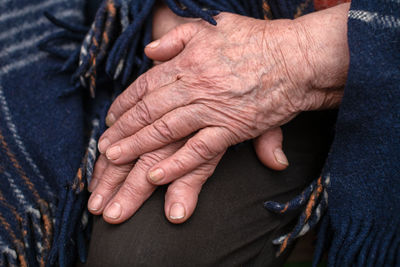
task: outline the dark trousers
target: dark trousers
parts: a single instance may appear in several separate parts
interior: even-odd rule
[[[287,253],[275,258],[277,247],[272,244],[273,239],[291,229],[296,221],[298,212],[283,215],[270,213],[263,206],[263,202],[267,200],[288,201],[304,189],[311,181],[319,176],[330,145],[332,133],[332,125],[334,114],[325,112],[314,112],[301,115],[283,127],[284,139],[284,150],[290,162],[288,169],[280,172],[273,171],[261,164],[256,155],[251,142],[246,142],[229,149],[219,164],[215,172],[202,189],[197,207],[192,217],[181,225],[172,225],[163,215],[165,187],[160,187],[132,218],[120,225],[111,225],[104,222],[100,216],[95,219],[87,264],[78,266],[122,266],[281,266],[289,254]]]

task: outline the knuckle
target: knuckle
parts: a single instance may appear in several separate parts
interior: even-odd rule
[[[149,109],[147,103],[143,100],[136,104],[135,110],[135,114],[130,115],[133,117],[130,119],[138,121],[140,124],[145,125],[151,124],[152,120]]]
[[[135,183],[134,185],[132,182],[128,181],[126,181],[121,188],[119,193],[121,194],[123,198],[125,198],[137,201],[141,200],[143,197],[147,195],[147,194],[146,190],[137,184]]]
[[[173,160],[172,158],[173,167],[174,165],[177,170],[177,171],[181,173],[185,172],[186,168],[186,165],[182,160],[175,158]]]
[[[146,171],[152,167],[158,162],[160,161],[159,157],[158,157],[153,153],[149,153],[142,155],[138,160],[136,164],[137,164],[137,166],[141,168],[145,171]]]
[[[193,23],[186,23],[184,24],[178,25],[178,26],[174,28],[171,32],[171,36],[173,36],[176,38],[172,38],[171,41],[172,41],[174,46],[177,46],[182,48],[185,46],[185,42],[189,41],[191,37],[194,30],[195,24]]]
[[[115,188],[117,186],[115,181],[109,176],[105,176],[104,178],[103,176],[103,180],[102,178],[100,182],[102,186],[102,188],[106,191],[113,191]]]
[[[195,183],[191,183],[187,181],[183,180],[179,180],[173,185],[175,186],[170,186],[168,189],[168,194],[174,195],[175,197],[178,196],[184,196],[190,193],[194,194],[192,193],[198,194],[200,191],[199,187],[202,185]]]
[[[185,35],[187,25],[184,24],[176,26],[172,31],[172,34],[175,36],[180,37],[184,37]],[[175,38],[173,39],[174,41],[179,40],[179,38]]]
[[[101,158],[99,158],[96,162],[96,164],[95,162],[94,172],[98,173],[104,171],[105,167],[106,169],[107,163],[107,162]]]
[[[204,182],[212,175],[215,169],[216,165],[210,164],[205,164],[201,166],[195,171],[194,172],[199,178],[201,180]]]
[[[158,119],[153,125],[153,127],[157,134],[157,137],[163,142],[167,142],[173,140],[175,140],[175,135],[171,128],[166,122],[164,119]]]
[[[146,93],[149,87],[149,83],[148,78],[146,74],[140,76],[135,83],[135,86],[132,88],[131,93],[131,97],[136,101],[140,100]]]
[[[111,169],[110,174],[110,176],[115,178],[120,177],[122,177],[128,174],[132,166],[132,164],[126,164],[128,165],[115,166]]]
[[[196,140],[188,142],[188,147],[197,155],[202,159],[206,161],[208,161],[212,159],[216,156],[216,154],[207,144],[204,140],[199,139],[197,140]]]
[[[127,127],[127,121],[128,123],[130,121],[128,113],[127,115],[123,115],[125,116],[120,120],[119,120],[112,126],[115,134],[117,135],[117,137],[121,138],[129,135],[130,133],[129,128],[131,127]]]
[[[143,148],[135,137],[130,137],[120,145],[122,146],[120,147],[125,146],[125,151],[129,151],[129,154],[132,159],[135,158],[136,158],[140,155],[146,151],[142,151],[143,149]]]
[[[168,193],[169,195],[173,195],[174,197],[178,197],[184,195],[185,190],[186,192],[186,187],[185,187],[180,184],[176,184],[172,187],[169,187],[168,189]]]
[[[195,31],[196,27],[196,24],[192,22],[193,23],[188,23],[179,25],[176,29],[177,29],[178,33],[187,40],[188,40]]]
[[[128,104],[125,98],[120,95],[120,96],[116,98],[116,100],[112,104],[110,108],[109,113],[115,113],[115,114],[120,112],[124,110],[125,110],[125,107],[129,105]],[[118,110],[119,112],[117,112]]]

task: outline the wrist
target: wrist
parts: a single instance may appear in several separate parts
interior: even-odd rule
[[[347,37],[347,17],[350,4],[343,4],[338,6],[304,16],[294,20],[298,34],[298,40],[300,49],[300,53],[304,63],[302,67],[297,70],[308,74],[304,79],[306,94],[308,100],[301,109],[304,110],[310,110],[332,108],[338,107],[341,101],[344,86],[347,78],[347,74],[349,66],[349,51]]]

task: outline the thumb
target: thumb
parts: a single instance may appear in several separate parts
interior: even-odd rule
[[[258,157],[261,162],[268,167],[274,170],[283,170],[287,168],[289,164],[287,159],[282,149],[282,144],[283,138],[281,129],[282,128],[279,127],[269,130],[257,138],[254,142],[254,146]]]
[[[146,55],[151,59],[157,61],[166,61],[176,56],[184,49],[186,45],[193,37],[199,30],[199,23],[187,23],[178,26],[173,29],[166,34],[160,39],[154,41],[146,46],[145,51]]]

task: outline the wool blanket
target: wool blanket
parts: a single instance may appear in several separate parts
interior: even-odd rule
[[[76,0],[23,0],[19,1],[1,0],[0,6],[0,182],[0,266],[65,266],[73,264],[78,254],[84,261],[86,233],[89,217],[85,209],[87,198],[84,188],[86,184],[86,177],[91,173],[95,156],[96,134],[100,129],[102,123],[94,113],[102,112],[102,107],[93,105],[86,101],[85,93],[71,83],[71,73],[61,71],[68,56],[79,48],[87,29],[84,25],[86,18],[84,1]],[[44,16],[44,11],[60,19],[72,21],[81,26],[69,31],[57,26]],[[53,53],[42,51],[40,45],[49,48]]]
[[[125,86],[150,67],[151,62],[143,53],[144,46],[151,41],[152,9],[156,0],[104,0],[93,21],[85,14],[86,2],[77,0],[1,0],[0,5],[0,256],[0,266],[70,266],[77,259],[85,260],[90,221],[86,208],[87,193],[86,187],[91,175],[96,154],[96,140],[104,129],[104,118],[110,102]],[[324,249],[329,249],[329,266],[393,266],[400,263],[400,206],[399,160],[400,112],[400,17],[400,2],[387,0],[382,2],[353,0],[349,14],[348,32],[351,60],[344,98],[339,112],[335,139],[322,175],[297,198],[287,203],[265,202],[267,210],[283,213],[288,210],[304,209],[293,231],[275,240],[280,253],[296,238],[304,234],[322,219],[314,264],[318,262]],[[164,0],[177,15],[201,18],[215,25],[212,17],[222,11],[232,12],[261,19],[292,18],[335,4],[342,1],[302,0],[216,0]]]

